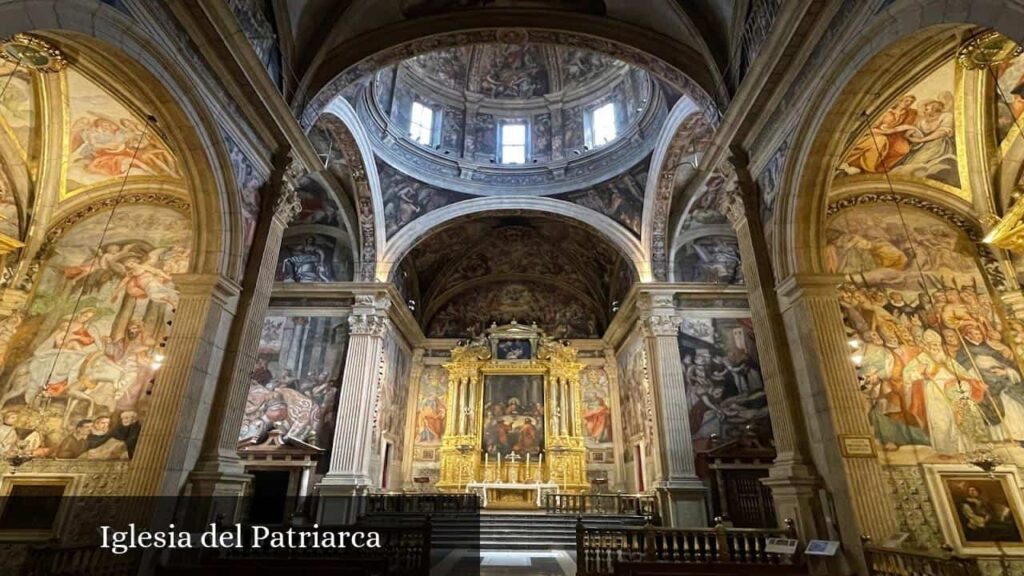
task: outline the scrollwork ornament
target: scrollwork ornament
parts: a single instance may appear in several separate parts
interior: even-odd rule
[[[302,206],[297,191],[297,187],[286,177],[281,183],[274,200],[274,212],[287,224],[293,221],[302,211]]]

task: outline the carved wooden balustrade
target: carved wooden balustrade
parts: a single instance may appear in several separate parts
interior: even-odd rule
[[[622,494],[545,494],[545,512],[550,514],[589,515],[639,515],[652,518],[657,516],[657,500],[654,496]]]
[[[468,493],[413,493],[411,494],[371,494],[367,496],[366,507],[366,514],[387,513],[420,514],[451,513],[477,513],[480,509],[480,495]]]
[[[869,574],[873,576],[981,576],[981,571],[976,558],[960,557],[945,553],[916,552],[899,549],[882,547],[865,544],[864,553]]]
[[[755,570],[757,566],[769,566],[790,565],[800,561],[799,557],[765,551],[767,538],[796,538],[791,522],[787,522],[788,528],[768,529],[728,528],[719,524],[712,528],[693,528],[681,529],[656,527],[649,523],[642,527],[587,528],[580,519],[577,523],[577,576],[614,574],[617,565],[630,563],[743,564]]]

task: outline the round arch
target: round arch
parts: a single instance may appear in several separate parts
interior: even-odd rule
[[[783,191],[778,200],[780,230],[774,236],[773,251],[777,277],[781,279],[797,274],[825,274],[821,245],[834,167],[843,149],[836,134],[850,134],[861,119],[848,111],[861,109],[870,95],[869,91],[879,76],[877,70],[891,69],[906,53],[905,47],[928,36],[955,31],[976,25],[992,28],[1017,42],[1024,42],[1024,14],[1007,18],[1008,5],[997,0],[938,0],[923,11],[918,3],[900,0],[876,15],[872,25],[866,26],[861,34],[851,40],[847,45],[862,47],[859,51],[847,53],[847,61],[819,84],[810,101],[833,102],[831,106],[809,107],[809,112],[798,123],[794,141],[779,189]]]
[[[579,222],[599,236],[609,241],[632,265],[640,282],[649,282],[651,278],[650,263],[645,257],[639,241],[619,224],[606,216],[570,203],[543,197],[503,198],[486,197],[463,201],[431,212],[416,220],[401,230],[389,242],[378,265],[377,278],[388,279],[395,268],[408,253],[440,225],[455,219],[480,214],[525,211],[561,216]]]
[[[0,7],[0,37],[8,37],[18,33],[35,34],[52,42],[68,55],[70,59],[108,70],[120,77],[133,79],[132,88],[139,91],[153,107],[152,113],[177,156],[192,206],[193,237],[191,273],[218,274],[234,278],[241,268],[242,248],[242,226],[240,220],[239,200],[234,191],[234,179],[222,136],[213,117],[198,98],[184,74],[123,14],[103,2],[82,0],[43,6],[29,1],[9,2]]]
[[[378,275],[378,255],[384,254],[386,242],[383,199],[380,180],[370,140],[359,121],[357,113],[344,98],[335,98],[321,113],[336,120],[337,131],[335,135],[340,139],[339,145],[350,167],[357,205],[359,257],[354,279],[364,281],[386,281],[387,277]]]
[[[347,86],[376,70],[423,53],[467,44],[525,42],[573,46],[603,53],[622,61],[645,69],[684,94],[689,94],[709,109],[726,100],[727,90],[721,76],[702,64],[706,60],[697,50],[685,44],[627,23],[568,12],[559,12],[555,18],[550,13],[526,10],[488,10],[489,21],[501,23],[499,27],[481,28],[476,13],[458,13],[439,18],[429,18],[400,22],[348,40],[319,54],[311,73],[306,76],[298,92],[303,97],[301,123],[307,129],[324,108]]]

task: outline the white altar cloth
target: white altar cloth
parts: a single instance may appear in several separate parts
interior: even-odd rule
[[[473,481],[466,484],[466,490],[470,492],[477,493],[481,496],[481,504],[485,509],[488,505],[488,490],[524,490],[536,492],[535,503],[538,508],[542,506],[543,496],[546,493],[556,493],[559,488],[557,484],[552,482],[542,483],[513,483],[491,482],[479,482]]]

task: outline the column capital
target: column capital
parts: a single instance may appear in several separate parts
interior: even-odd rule
[[[843,282],[843,276],[835,274],[792,274],[777,284],[777,292],[781,310],[786,311],[798,301],[805,298],[821,298],[838,300],[837,288]]]
[[[354,314],[349,316],[350,336],[364,335],[379,338],[383,338],[387,333],[390,323],[386,316],[359,314]]]
[[[642,332],[647,337],[661,337],[670,336],[674,338],[678,335],[682,319],[674,314],[669,315],[651,314],[640,319],[639,321]]]

